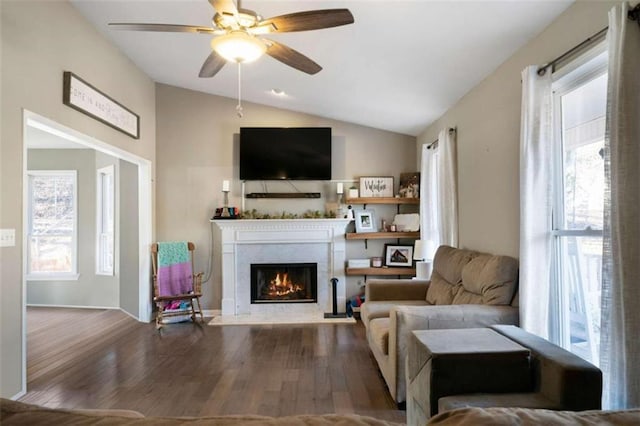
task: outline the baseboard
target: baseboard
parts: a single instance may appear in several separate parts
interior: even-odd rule
[[[41,304],[27,304],[26,307],[40,307],[61,308],[84,309],[97,309],[114,310],[118,310],[124,313],[139,322],[149,323],[145,321],[142,321],[137,317],[129,312],[119,307],[95,306],[89,306],[67,305]],[[156,318],[152,318],[152,322],[153,320]]]
[[[141,319],[137,317],[132,314],[121,308],[116,308],[118,309],[122,312],[139,322],[146,323],[148,323],[152,322],[153,320],[153,318],[152,317],[152,321],[149,321],[150,322],[139,320]]]
[[[219,309],[215,309],[217,310],[203,310],[203,315],[208,318],[211,318],[222,315],[221,314],[221,310]]]
[[[100,309],[117,310],[121,310],[121,307],[105,306],[90,306],[68,305],[46,304],[26,304],[27,307],[41,307],[64,308],[87,309]]]
[[[20,392],[13,396],[8,399],[12,400],[16,400],[22,397],[27,394],[26,390],[21,390]]]
[[[40,307],[63,308],[90,309],[100,309],[119,310],[128,315],[134,319],[141,322],[146,322],[144,321],[140,321],[140,319],[128,312],[119,307],[112,307],[90,306],[66,305],[42,304],[27,304],[26,307]],[[221,309],[216,309],[214,310],[203,310],[203,315],[208,318],[212,318],[221,315]],[[155,311],[152,317],[151,322],[155,321]]]

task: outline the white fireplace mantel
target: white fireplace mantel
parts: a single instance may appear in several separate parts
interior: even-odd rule
[[[221,231],[220,239],[222,262],[222,316],[254,313],[258,310],[262,313],[269,309],[280,312],[286,309],[309,309],[332,312],[332,299],[329,278],[338,278],[337,299],[339,313],[345,311],[346,295],[344,267],[346,258],[345,232],[349,219],[244,219],[240,220],[211,220]],[[318,280],[318,304],[270,304],[250,305],[249,271],[252,256],[264,261],[266,255],[271,262],[319,261]]]

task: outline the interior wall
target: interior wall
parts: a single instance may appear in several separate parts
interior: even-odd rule
[[[323,126],[332,128],[332,168],[333,180],[352,180],[360,176],[394,176],[397,184],[399,173],[415,171],[415,137],[403,135],[342,122],[251,103],[244,103],[244,118],[238,118],[235,109],[237,101],[157,83],[156,100],[158,145],[157,166],[157,198],[156,207],[158,240],[189,240],[196,244],[196,269],[205,270],[208,263],[212,226],[209,221],[216,207],[223,205],[222,180],[231,180],[230,205],[240,207],[242,203],[238,167],[238,135],[240,127],[264,126],[285,127],[305,127]],[[292,182],[301,191],[322,192],[321,200],[298,199],[284,200],[248,200],[245,206],[247,210],[301,212],[310,209],[324,210],[324,202],[336,202],[335,182],[305,182]],[[203,287],[203,309],[220,309],[221,295],[220,254],[217,249],[213,254],[212,278]],[[361,258],[381,255],[382,250],[378,244],[370,245],[366,252],[361,241],[348,242],[347,256]],[[288,183],[268,182],[270,192],[295,192]],[[352,277],[347,280],[347,295],[358,294],[357,282],[363,278]],[[247,192],[263,192],[262,185],[256,181],[247,186]]]
[[[39,1],[1,0],[0,5],[1,104],[0,127],[0,192],[2,199],[0,207],[0,228],[16,230],[16,246],[0,248],[2,258],[0,314],[0,397],[13,397],[25,391],[23,361],[25,357],[24,349],[23,286],[23,243],[21,239],[23,211],[22,205],[24,156],[23,151],[23,110],[29,110],[118,148],[155,163],[155,89],[153,81],[106,40],[66,1]],[[141,133],[138,141],[62,104],[62,73],[67,70],[75,73],[99,89],[140,115]]]
[[[418,159],[422,144],[433,142],[441,129],[457,126],[458,170],[459,247],[468,248],[519,257],[519,151],[521,98],[521,72],[526,66],[547,63],[607,26],[607,12],[618,2],[580,0],[571,6],[539,35],[501,65],[481,83],[469,92],[440,118],[419,135],[417,141]]]
[[[78,279],[61,281],[47,280],[27,281],[27,305],[47,305],[93,307],[118,307],[119,293],[118,283],[111,276],[104,280],[96,274],[96,155],[93,149],[29,149],[28,154],[27,170],[77,170],[77,220],[78,234],[77,257]]]
[[[140,314],[139,301],[138,273],[139,243],[138,224],[139,226],[138,205],[138,166],[124,160],[119,160],[119,203],[115,206],[119,213],[119,263],[118,273],[120,281],[119,304],[120,308],[137,318]]]

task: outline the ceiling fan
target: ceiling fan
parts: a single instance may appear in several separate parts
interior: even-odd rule
[[[258,59],[264,53],[285,64],[308,74],[315,74],[322,69],[320,65],[301,53],[283,44],[264,37],[265,34],[314,30],[346,25],[354,22],[353,14],[347,9],[327,9],[298,12],[264,19],[254,11],[240,7],[240,0],[236,3],[232,0],[208,0],[216,12],[212,20],[212,27],[170,24],[134,23],[109,23],[115,29],[139,31],[172,32],[180,32],[210,34],[214,36],[211,42],[212,51],[206,59],[199,73],[199,77],[214,77],[227,62],[246,63]]]

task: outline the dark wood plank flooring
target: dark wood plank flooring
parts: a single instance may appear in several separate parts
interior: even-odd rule
[[[27,393],[20,401],[54,407],[77,408],[111,408],[130,409],[154,416],[191,416],[237,414],[253,414],[280,416],[302,414],[355,413],[398,422],[405,422],[405,413],[397,409],[387,390],[366,342],[363,324],[232,326],[217,327],[184,323],[165,326],[159,334],[153,324],[141,324],[120,311],[49,308],[28,308],[27,313]]]

